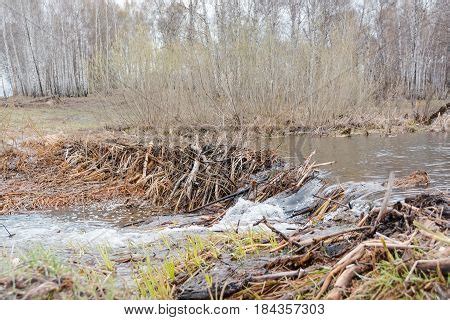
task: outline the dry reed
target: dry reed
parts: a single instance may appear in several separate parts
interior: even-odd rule
[[[259,181],[255,174],[269,169],[282,162],[271,150],[256,151],[231,145],[205,143],[200,146],[198,143],[181,146],[169,146],[162,144],[145,144],[127,140],[85,140],[60,138],[53,141],[25,143],[23,151],[11,150],[0,155],[3,182],[0,186],[0,212],[7,212],[25,209],[55,208],[73,205],[85,205],[93,202],[119,198],[130,202],[134,201],[170,212],[190,211],[218,201],[239,191],[244,193],[253,189],[256,185],[260,186],[259,200],[265,199],[287,188],[299,188],[298,182],[313,172],[307,167],[285,169],[280,166],[263,181]]]

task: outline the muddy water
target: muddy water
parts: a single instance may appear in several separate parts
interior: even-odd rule
[[[151,242],[163,236],[180,237],[185,233],[222,231],[227,229],[244,228],[265,216],[279,229],[287,233],[296,229],[303,222],[290,218],[292,212],[310,205],[314,199],[312,195],[318,192],[321,186],[319,178],[295,194],[287,197],[277,197],[259,205],[242,199],[228,211],[222,221],[210,228],[195,225],[196,221],[201,224],[201,216],[171,216],[150,218],[144,225],[122,228],[118,222],[127,220],[131,216],[138,220],[147,215],[145,211],[136,212],[111,208],[106,211],[83,211],[34,213],[4,216],[0,216],[0,223],[6,225],[15,236],[10,239],[4,229],[0,229],[0,248],[27,247],[37,244],[52,245],[64,247],[74,244],[91,245],[95,246],[106,243],[115,248],[127,247],[131,242],[136,244]],[[432,179],[430,188],[448,192],[448,184],[450,176],[450,144],[447,134],[412,134],[393,137],[363,136],[344,138],[283,137],[270,139],[267,143],[278,148],[279,153],[292,162],[299,161],[313,150],[316,150],[316,162],[337,161],[334,165],[326,169],[325,175],[334,182],[343,184],[348,191],[347,199],[352,201],[353,211],[344,214],[358,216],[363,211],[368,211],[374,202],[379,202],[384,193],[383,183],[391,170],[398,176],[406,175],[415,170],[426,170]],[[400,199],[404,195],[423,191],[421,188],[407,191],[397,190],[392,197]]]
[[[418,133],[414,134],[406,134],[390,137],[377,135],[363,136],[353,136],[348,138],[291,136],[270,139],[270,145],[278,149],[278,152],[291,161],[299,161],[316,149],[315,161],[319,163],[324,162],[337,161],[331,166],[322,168],[328,172],[330,178],[337,183],[342,182],[381,181],[386,180],[392,170],[397,177],[405,176],[416,170],[426,170],[431,178],[431,187],[437,188],[443,191],[449,190],[450,172],[450,141],[448,133]]]

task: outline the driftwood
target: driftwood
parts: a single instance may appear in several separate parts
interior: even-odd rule
[[[298,270],[281,272],[277,273],[261,275],[262,276],[254,276],[250,277],[249,282],[261,282],[265,281],[276,280],[284,278],[299,278],[307,274],[307,273],[304,269],[300,269]]]
[[[347,268],[337,279],[332,290],[328,294],[325,299],[334,300],[339,300],[343,298],[348,287],[350,286],[351,282],[355,275],[368,268],[365,266],[352,265]]]
[[[334,232],[330,234],[318,237],[314,237],[310,238],[300,241],[297,242],[297,245],[302,246],[306,246],[316,244],[323,241],[328,239],[331,238],[343,235],[348,233],[360,231],[369,229],[371,227],[362,226],[364,227],[357,227],[340,231]]]
[[[415,270],[420,270],[426,272],[435,271],[439,270],[438,271],[444,274],[448,274],[450,271],[450,258],[442,258],[444,259],[424,260],[419,260],[414,262],[408,275],[405,280],[405,282],[408,282]]]

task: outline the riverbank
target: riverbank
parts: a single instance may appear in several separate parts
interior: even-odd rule
[[[428,174],[415,174],[386,183],[366,181],[358,183],[332,184],[319,169],[330,163],[316,163],[310,155],[297,164],[287,165],[284,160],[268,149],[256,151],[240,146],[187,139],[172,145],[129,140],[121,135],[86,139],[61,137],[25,143],[18,149],[9,149],[1,155],[2,180],[0,204],[4,213],[23,213],[1,217],[4,228],[0,270],[0,297],[7,299],[43,299],[52,298],[75,299],[157,298],[162,299],[323,299],[427,299],[448,298],[448,240],[449,199],[448,190],[424,189],[429,185]],[[41,210],[41,216],[34,214],[33,210]]]
[[[97,95],[91,95],[87,97],[62,98],[56,97],[35,98],[25,97],[10,97],[0,103],[0,131],[3,142],[21,141],[25,138],[59,134],[87,134],[108,131],[136,134],[148,132],[161,134],[170,131],[176,134],[183,134],[226,131],[230,133],[249,132],[268,137],[275,136],[296,135],[306,133],[319,136],[333,136],[346,137],[354,135],[365,135],[376,134],[391,135],[409,132],[433,131],[438,132],[448,132],[450,121],[448,117],[449,102],[440,100],[431,101],[428,106],[418,101],[418,114],[412,114],[410,106],[407,101],[381,103],[379,109],[370,110],[321,119],[320,123],[311,126],[306,120],[284,113],[278,116],[266,117],[259,115],[236,122],[232,119],[224,118],[220,121],[213,122],[193,120],[187,123],[176,119],[176,115],[166,114],[164,119],[141,121],[147,117],[122,95],[116,93],[108,97]]]
[[[201,227],[186,229],[184,233],[170,232],[153,241],[142,243],[131,243],[122,248],[112,247],[106,242],[97,245],[72,243],[68,246],[38,246],[1,250],[0,277],[0,298],[5,299],[449,299],[448,274],[450,269],[448,227],[448,196],[425,194],[386,206],[376,207],[358,217],[353,210],[345,207],[347,203],[341,192],[312,206],[310,214],[296,217],[297,228],[283,230],[281,224],[268,215],[243,228],[236,220],[234,226],[220,231],[213,227]]]

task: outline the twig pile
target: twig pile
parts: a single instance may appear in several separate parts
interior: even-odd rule
[[[279,167],[263,183],[255,181],[254,175],[274,167],[274,164],[282,162],[270,150],[256,151],[234,146],[207,144],[191,144],[184,146],[171,146],[151,144],[146,145],[128,141],[87,141],[72,139],[60,139],[55,141],[26,143],[27,151],[16,151],[0,155],[0,167],[4,182],[0,186],[0,212],[86,204],[96,201],[118,198],[136,199],[149,205],[174,212],[195,210],[233,194],[239,190],[250,191],[256,184],[260,185],[259,200],[269,197],[287,188],[298,189],[313,171],[307,161],[303,167],[286,169]]]
[[[291,237],[280,236],[283,245],[271,250],[272,254],[278,251],[281,255],[266,265],[267,273],[262,276],[252,276],[232,298],[245,299],[258,297],[268,299],[291,299],[295,298],[318,299],[332,299],[355,298],[371,299],[438,298],[448,299],[449,295],[447,279],[450,271],[449,205],[450,201],[448,194],[434,195],[423,194],[384,208],[375,208],[366,216],[362,217],[357,225],[321,236],[309,235],[310,229],[304,230]],[[380,220],[378,216],[381,209],[385,211]]]

